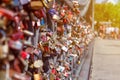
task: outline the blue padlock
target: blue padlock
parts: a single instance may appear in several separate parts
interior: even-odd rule
[[[45,25],[45,21],[44,18],[41,18],[40,22],[41,26]]]
[[[56,14],[56,10],[55,9],[51,9],[47,12],[52,15]]]
[[[15,0],[13,1],[14,3],[13,2],[14,6],[20,6],[20,4],[19,0]]]

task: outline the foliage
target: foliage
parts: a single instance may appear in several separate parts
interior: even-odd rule
[[[99,22],[102,21],[111,21],[112,22],[112,26],[117,27],[119,27],[120,29],[120,2],[115,5],[111,3],[97,4],[94,5],[94,15],[95,21]]]

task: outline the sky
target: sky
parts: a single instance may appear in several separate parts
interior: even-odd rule
[[[96,0],[97,3],[100,3],[104,1],[105,0]],[[119,0],[110,0],[115,2],[115,3]]]

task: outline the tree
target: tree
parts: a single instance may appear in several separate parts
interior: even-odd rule
[[[94,15],[95,21],[99,22],[102,21],[109,21],[109,19],[112,23],[112,26],[117,27],[119,27],[120,29],[120,2],[118,3],[115,5],[114,5],[111,3],[97,4],[95,4],[94,11]]]

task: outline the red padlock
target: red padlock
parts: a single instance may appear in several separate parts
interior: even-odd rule
[[[20,32],[17,32],[11,35],[11,39],[17,41],[15,40],[24,39],[24,37],[23,33],[19,31]]]
[[[0,14],[1,16],[5,16],[8,20],[11,20],[15,22],[15,29],[18,30],[19,30],[19,26],[18,25],[20,21],[20,19],[17,13],[11,11],[3,8],[0,8]]]
[[[65,19],[63,19],[63,23],[66,24],[68,23],[68,21],[65,17]]]
[[[15,15],[16,17],[17,13],[15,13],[9,10],[2,8],[0,8],[0,15],[5,16],[6,16],[8,19],[13,20],[16,22]]]
[[[2,0],[3,2],[7,4],[11,2],[11,0]]]
[[[28,53],[24,51],[21,52],[21,57],[24,59],[26,59],[28,55]]]
[[[46,18],[46,14],[44,9],[40,9],[40,10],[33,11],[34,15],[38,18],[40,19],[43,18],[41,17]]]

